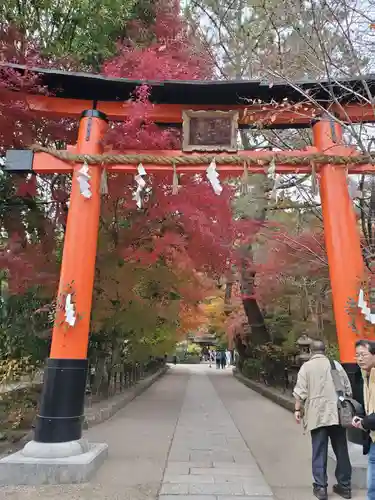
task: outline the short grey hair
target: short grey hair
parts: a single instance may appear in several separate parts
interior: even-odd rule
[[[325,343],[321,340],[313,340],[310,345],[310,350],[312,354],[324,354],[326,350],[326,348]]]

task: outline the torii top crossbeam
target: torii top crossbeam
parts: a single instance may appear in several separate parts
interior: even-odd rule
[[[375,75],[368,75],[360,79],[338,80],[333,82],[305,80],[288,83],[280,82],[271,83],[259,80],[199,81],[152,81],[130,80],[122,78],[110,78],[95,74],[77,73],[29,67],[21,65],[1,63],[0,68],[10,68],[21,73],[27,72],[39,75],[41,83],[53,97],[28,95],[28,101],[32,109],[44,115],[71,117],[79,117],[84,110],[94,108],[103,112],[111,120],[125,120],[129,115],[129,108],[126,104],[138,86],[142,84],[148,85],[150,89],[150,100],[154,105],[149,118],[156,123],[178,126],[182,123],[182,113],[183,109],[216,110],[238,109],[239,113],[239,127],[251,127],[260,120],[265,119],[264,127],[273,128],[288,128],[309,127],[312,119],[320,114],[325,109],[337,114],[341,120],[356,123],[375,122],[373,107],[368,101],[368,95],[363,84],[365,82],[370,92],[375,93]],[[267,117],[271,112],[273,120],[267,122]],[[303,108],[294,105],[304,103]]]
[[[278,82],[271,85],[261,80],[209,81],[138,81],[119,78],[108,78],[101,75],[68,72],[1,63],[0,68],[10,69],[23,74],[27,72],[38,76],[41,85],[47,89],[48,95],[29,94],[23,95],[31,110],[43,116],[79,118],[86,109],[94,109],[105,114],[109,120],[123,121],[129,117],[132,98],[137,87],[142,84],[148,85],[153,106],[147,117],[158,124],[173,127],[181,127],[185,110],[238,112],[238,128],[259,127],[277,129],[307,128],[322,112],[327,112],[343,123],[374,123],[375,119],[373,107],[368,101],[367,91],[375,91],[375,75],[369,75],[363,79],[339,80],[333,83],[326,81],[297,81],[292,83]],[[140,161],[147,164],[148,172],[171,172],[173,163],[180,173],[204,171],[201,155],[190,154],[181,156],[181,151],[137,151],[124,151],[117,163],[114,151],[108,169],[114,172],[133,172]],[[42,173],[52,170],[57,173],[67,173],[72,171],[72,165],[68,160],[83,161],[74,155],[74,148],[70,148],[61,162],[62,152],[47,163],[45,153],[9,152],[6,168],[11,171],[32,171]],[[238,175],[246,162],[250,172],[258,173],[264,171],[264,166],[273,158],[268,151],[242,151],[237,155],[224,155],[216,153],[217,169],[222,173]],[[302,150],[279,152],[276,159],[278,173],[311,173],[311,160],[315,161],[318,168],[322,161],[315,146]],[[351,173],[372,173],[374,169],[371,158],[358,158],[358,152],[346,150],[344,159],[337,148],[330,151],[331,156],[336,156],[336,161],[325,159],[346,165]],[[11,99],[18,97],[21,93],[2,91],[2,98]],[[213,159],[206,156],[206,163]],[[365,80],[367,89],[362,85]]]

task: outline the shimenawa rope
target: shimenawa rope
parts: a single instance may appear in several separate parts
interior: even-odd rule
[[[167,156],[159,155],[137,154],[114,154],[110,153],[98,154],[81,154],[37,145],[33,145],[30,149],[35,152],[42,152],[47,153],[66,162],[85,163],[93,165],[98,164],[114,165],[115,164],[125,164],[138,165],[138,163],[160,165],[181,166],[208,165],[215,159],[216,164],[243,165],[245,161],[248,166],[253,165],[261,166],[266,165],[272,161],[286,165],[310,165],[312,161],[316,164],[355,165],[371,164],[375,163],[375,159],[369,155],[345,156],[319,154],[314,153],[303,156],[295,156],[277,153],[255,157],[257,156],[249,157],[241,154],[231,155],[218,155],[210,154]]]

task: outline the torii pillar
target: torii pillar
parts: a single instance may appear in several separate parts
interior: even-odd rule
[[[90,183],[91,197],[86,198],[82,195],[77,177],[82,164],[75,164],[73,171],[71,195],[65,237],[57,301],[58,305],[53,329],[51,349],[45,372],[42,396],[36,423],[34,440],[26,444],[23,450],[0,460],[0,484],[53,484],[86,482],[107,456],[107,444],[90,444],[82,439],[82,426],[84,418],[84,403],[88,365],[87,356],[99,223],[101,166],[95,165],[90,167]],[[80,122],[77,146],[77,152],[85,154],[99,154],[103,152],[102,142],[107,126],[106,115],[96,110],[83,111]],[[64,300],[69,292],[72,296],[77,319],[72,327],[66,321]]]
[[[332,298],[341,363],[348,374],[352,385],[354,398],[359,401],[363,401],[361,373],[355,361],[355,342],[363,335],[363,323],[359,313],[356,321],[357,333],[352,329],[349,302],[351,300],[357,301],[360,282],[363,276],[364,266],[360,242],[360,235],[352,201],[349,194],[347,183],[347,171],[344,165],[332,165],[328,164],[322,166],[320,170],[320,189],[326,248],[332,292]],[[332,117],[326,114],[312,124],[314,144],[323,154],[350,155],[351,149],[343,145],[341,125]],[[363,439],[358,433],[350,432],[350,439],[355,442]]]
[[[35,430],[35,443],[62,443],[78,441],[81,437],[88,361],[87,357],[91,311],[100,211],[100,189],[101,169],[98,164],[90,168],[90,182],[91,198],[86,198],[81,194],[77,177],[81,164],[74,167],[62,262],[57,300],[57,307],[52,336],[51,350],[46,369],[42,398]],[[77,153],[98,154],[103,152],[102,142],[107,126],[106,116],[95,109],[83,112],[80,122],[77,145]],[[74,306],[77,319],[74,326],[69,326],[65,320],[64,300],[67,293],[72,293]]]

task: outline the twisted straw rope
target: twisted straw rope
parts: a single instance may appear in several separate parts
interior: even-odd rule
[[[248,165],[265,165],[273,161],[277,163],[281,163],[285,165],[310,165],[312,161],[316,164],[353,165],[374,164],[375,160],[371,155],[343,156],[318,154],[314,153],[303,156],[290,156],[278,153],[256,157],[250,157],[243,155],[227,155],[223,156],[210,154],[169,156],[140,154],[113,154],[109,153],[99,154],[78,154],[63,150],[59,150],[38,145],[33,145],[30,149],[35,152],[40,152],[47,153],[59,159],[67,162],[95,164],[105,164],[109,165],[118,164],[127,164],[138,165],[139,163],[146,164],[179,166],[186,165],[209,165],[215,158],[216,164],[242,165],[245,163]]]

